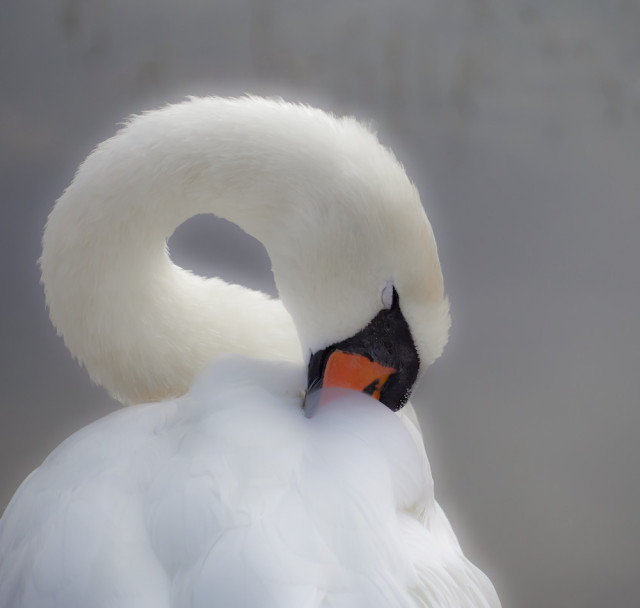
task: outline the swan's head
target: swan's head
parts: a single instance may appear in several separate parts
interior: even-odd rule
[[[287,159],[287,188],[276,195],[286,210],[275,231],[260,234],[270,254],[280,296],[294,319],[309,366],[309,388],[324,386],[345,386],[372,394],[395,411],[404,405],[418,376],[440,355],[448,337],[449,311],[434,236],[417,191],[392,153],[381,145],[373,133],[351,118],[338,119],[304,108],[300,126],[293,121],[291,129],[303,129],[305,140],[294,159]],[[277,164],[279,155],[273,154],[270,162]]]

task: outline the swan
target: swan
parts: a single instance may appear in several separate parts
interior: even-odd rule
[[[490,579],[466,559],[433,492],[433,480],[415,412],[407,400],[418,377],[440,355],[448,337],[449,311],[433,233],[416,189],[395,157],[360,122],[280,100],[247,97],[238,99],[194,98],[131,118],[115,136],[99,145],[85,160],[47,219],[40,264],[49,315],[71,353],[112,396],[129,405],[82,429],[63,442],[20,486],[0,521],[0,608],[81,608],[328,607],[500,607]],[[173,230],[191,216],[209,212],[233,222],[266,245],[280,300],[219,279],[199,277],[171,263],[166,243]]]

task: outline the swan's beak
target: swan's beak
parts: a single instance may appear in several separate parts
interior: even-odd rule
[[[396,373],[395,368],[382,365],[368,357],[363,355],[338,349],[329,351],[322,376],[311,385],[307,393],[307,397],[315,389],[340,388],[352,390],[370,395],[377,400],[381,400],[381,393],[390,377]],[[335,397],[335,393],[322,390],[319,395],[309,399],[305,398],[304,405],[305,414],[309,419],[315,416],[317,409]]]
[[[379,400],[381,391],[391,374],[397,371],[392,367],[388,367],[359,354],[335,350],[330,355],[326,364],[322,384],[323,388],[330,387],[342,387],[366,393]]]

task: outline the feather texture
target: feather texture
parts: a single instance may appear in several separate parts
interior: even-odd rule
[[[12,608],[166,606],[185,608],[267,606],[281,608],[417,606],[434,607],[497,606],[490,582],[465,559],[441,510],[434,501],[431,474],[418,431],[406,415],[395,414],[371,397],[351,391],[334,391],[311,420],[301,410],[300,386],[304,384],[304,370],[299,366],[234,358],[221,359],[202,373],[189,393],[178,400],[124,409],[96,422],[70,437],[24,482],[6,512],[0,532],[0,544],[4,549],[0,583],[0,605]]]

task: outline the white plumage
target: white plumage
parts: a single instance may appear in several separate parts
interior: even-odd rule
[[[138,117],[91,154],[51,213],[43,241],[42,274],[51,318],[71,351],[98,382],[123,401],[139,403],[93,423],[63,442],[21,486],[0,521],[0,608],[59,608],[350,607],[499,607],[490,581],[463,556],[448,521],[434,500],[430,468],[411,405],[395,413],[371,397],[351,391],[323,389],[323,401],[311,419],[301,413],[309,355],[362,330],[385,304],[390,283],[397,291],[423,370],[442,352],[449,324],[435,242],[415,189],[394,157],[354,119],[337,119],[311,108],[249,97],[239,100],[195,99]],[[171,264],[165,241],[188,216],[209,211],[235,222],[266,245],[282,302],[220,280],[199,278]]]

